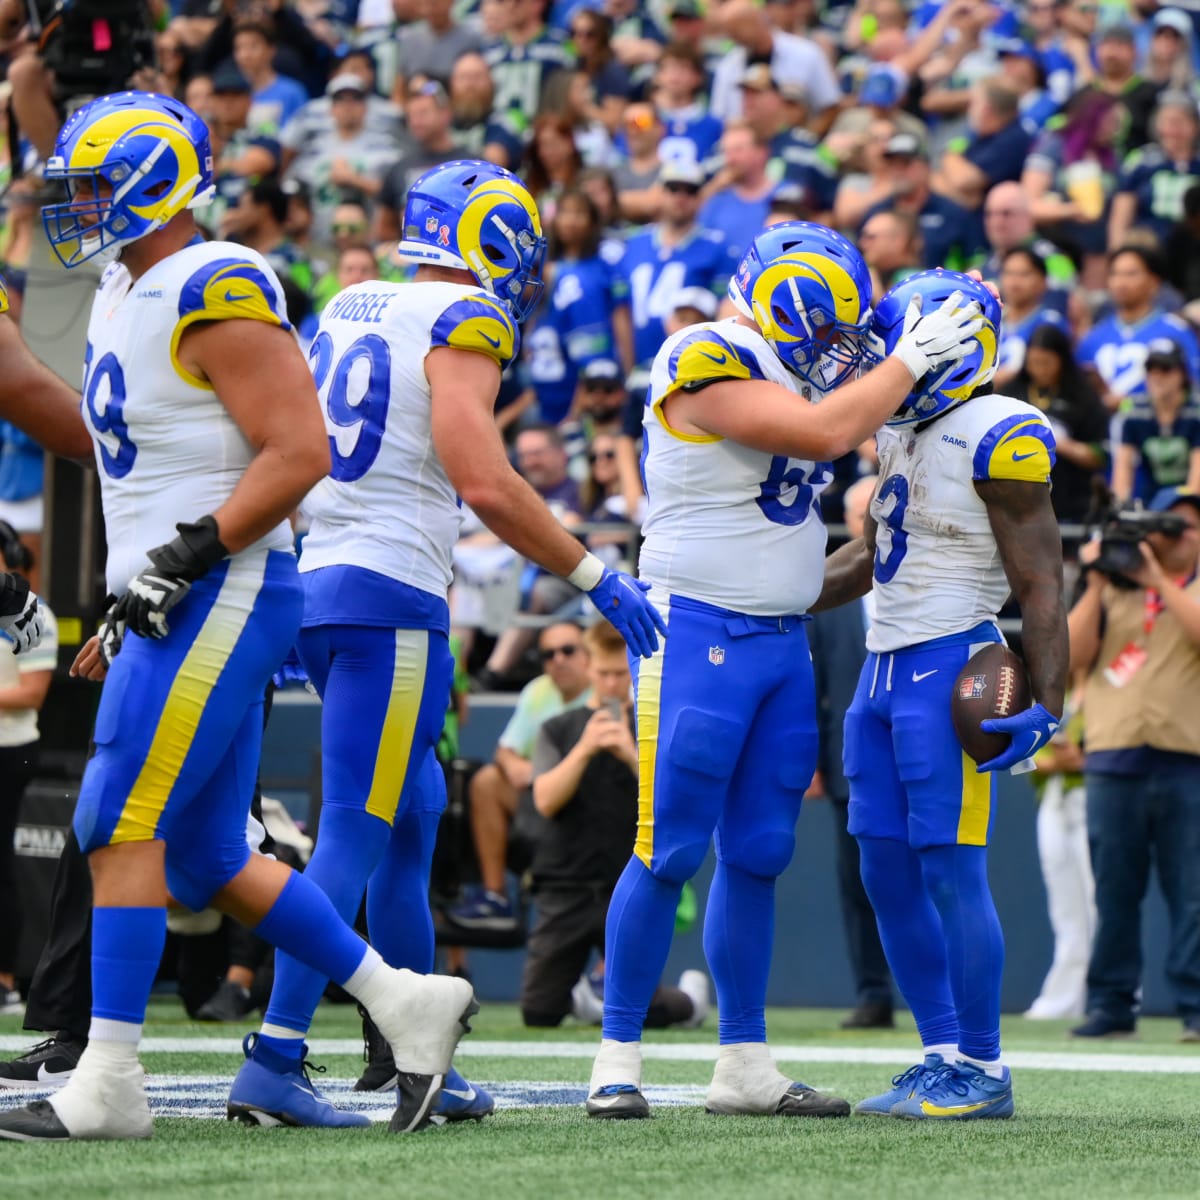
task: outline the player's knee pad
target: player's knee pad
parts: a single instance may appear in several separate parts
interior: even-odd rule
[[[250,859],[249,845],[243,840],[207,846],[188,845],[177,848],[168,843],[165,860],[166,881],[170,894],[180,903],[196,913],[208,907],[216,894],[240,873]]]
[[[744,836],[732,847],[723,840],[717,855],[726,865],[765,879],[773,879],[782,874],[791,861],[795,848],[795,836],[791,829],[764,830]]]
[[[661,847],[656,840],[649,869],[652,875],[661,882],[680,887],[695,875],[703,863],[709,849],[710,837],[694,838]]]

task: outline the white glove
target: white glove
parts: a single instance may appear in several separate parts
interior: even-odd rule
[[[33,591],[28,591],[23,607],[19,613],[0,616],[0,631],[7,635],[14,642],[13,653],[18,654],[36,647],[41,640],[44,630],[43,615],[39,608],[37,598]]]
[[[981,306],[975,301],[963,305],[963,293],[956,291],[934,312],[922,317],[922,296],[913,296],[905,315],[903,333],[892,355],[903,361],[915,382],[925,377],[935,367],[957,364],[970,352],[972,339],[984,328]]]

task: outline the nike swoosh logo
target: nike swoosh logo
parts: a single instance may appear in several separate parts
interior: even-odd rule
[[[44,1062],[39,1066],[37,1076],[38,1080],[43,1082],[56,1081],[65,1077],[70,1077],[73,1073],[72,1069],[62,1072],[49,1070]]]
[[[1039,746],[1043,736],[1042,731],[1034,731],[1034,740],[1030,746],[1026,755],[1026,757],[1032,756]]]
[[[482,331],[480,331],[480,336],[491,345],[495,348],[499,348],[500,344],[500,339],[493,337]]]
[[[447,1088],[443,1088],[443,1094],[453,1097],[468,1103],[476,1099],[477,1093],[473,1086],[469,1085],[467,1091],[459,1091]]]
[[[926,1115],[935,1116],[948,1116],[958,1114],[965,1114],[978,1111],[990,1106],[993,1101],[984,1101],[971,1104],[954,1106],[941,1106],[928,1101],[921,1101],[921,1109]]]
[[[1018,462],[1026,460],[1033,457],[1040,452],[1037,451],[1033,451],[1023,454],[1018,454],[1014,453],[1012,456],[1013,461]]]
[[[701,351],[702,355],[718,365],[722,365],[726,363],[728,359],[727,355],[723,353],[718,357],[707,352]]]
[[[913,672],[912,679],[914,683],[918,682],[938,672],[938,669],[934,669],[929,671],[921,673]]]
[[[228,302],[236,302],[253,298],[253,294],[236,294],[231,291],[227,291],[224,298]]]

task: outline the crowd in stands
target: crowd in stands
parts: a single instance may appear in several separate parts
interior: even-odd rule
[[[1131,0],[650,0],[155,0],[157,67],[138,82],[186,100],[210,125],[218,196],[200,215],[209,235],[241,241],[265,254],[285,282],[297,329],[310,339],[322,309],[340,288],[369,278],[406,279],[394,255],[408,186],[433,164],[471,155],[514,169],[534,192],[550,242],[545,299],[524,330],[521,357],[507,373],[496,416],[520,468],[558,513],[614,560],[628,559],[643,500],[636,458],[647,369],[664,336],[681,325],[725,314],[725,287],[743,248],[764,224],[801,217],[833,225],[861,246],[878,296],[909,273],[935,266],[979,269],[999,286],[1006,305],[998,385],[1049,412],[1059,440],[1054,503],[1068,525],[1088,516],[1094,476],[1109,480],[1118,498],[1149,498],[1161,485],[1200,486],[1200,420],[1191,413],[1200,366],[1195,327],[1200,315],[1200,9]],[[519,561],[466,514],[453,617],[482,685],[519,685],[533,664],[533,630],[551,614],[571,615],[570,594]],[[35,218],[38,163],[47,149],[10,119],[0,147],[5,180],[0,260],[18,314]],[[40,529],[40,452],[13,430],[0,431],[0,513],[31,539]],[[838,522],[844,490],[873,469],[871,446],[837,464],[824,514]],[[10,92],[33,51],[17,36],[8,43]]]

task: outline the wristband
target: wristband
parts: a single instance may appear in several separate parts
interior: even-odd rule
[[[584,592],[589,592],[598,585],[604,573],[605,568],[603,562],[590,552],[585,554],[575,568],[566,578],[567,582]]]

